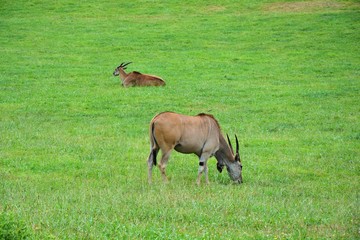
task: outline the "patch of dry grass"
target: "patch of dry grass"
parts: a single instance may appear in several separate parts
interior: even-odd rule
[[[267,12],[289,12],[287,13],[293,12],[297,13],[298,12],[308,12],[325,11],[332,10],[330,11],[339,10],[346,9],[346,8],[358,5],[360,4],[352,3],[343,3],[336,1],[299,1],[297,2],[279,2],[267,4],[264,5],[263,10]]]

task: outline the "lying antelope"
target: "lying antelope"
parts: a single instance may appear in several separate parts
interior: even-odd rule
[[[228,144],[221,133],[220,125],[216,119],[211,115],[202,113],[195,116],[187,116],[172,112],[164,112],[157,115],[151,120],[150,127],[150,154],[148,158],[148,182],[152,182],[152,167],[157,164],[156,156],[161,148],[162,156],[159,166],[163,180],[167,181],[165,170],[168,160],[173,149],[181,153],[195,153],[199,158],[199,166],[197,180],[197,184],[200,184],[201,175],[205,173],[206,183],[209,183],[207,161],[210,157],[214,156],[217,160],[217,168],[220,173],[225,165],[229,175],[232,180],[238,183],[242,183],[242,166],[239,153],[239,144],[236,135],[236,153],[233,152],[232,146],[229,138],[227,135]]]
[[[165,84],[164,80],[158,76],[143,74],[139,72],[135,71],[128,73],[128,74],[124,71],[131,62],[125,63],[123,62],[116,68],[113,74],[115,76],[119,76],[123,86],[125,87],[140,86],[164,86]]]

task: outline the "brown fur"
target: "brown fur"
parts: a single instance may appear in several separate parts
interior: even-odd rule
[[[213,115],[204,113],[200,113],[196,116],[204,117],[208,117],[213,119],[217,125],[219,129],[221,129],[220,125]]]
[[[120,66],[116,68],[113,74],[115,76],[119,75],[121,81],[123,86],[125,87],[142,86],[163,86],[165,85],[165,81],[161,78],[157,76],[145,74],[135,71],[128,73],[125,72],[124,68],[121,64]]]
[[[225,165],[231,178],[235,181],[242,182],[240,157],[237,149],[235,154],[222,135],[218,121],[212,115],[202,113],[195,116],[187,116],[172,112],[164,112],[155,116],[150,123],[150,137],[151,149],[148,161],[149,172],[148,177],[150,183],[152,180],[152,168],[156,163],[156,158],[157,154],[161,149],[162,157],[159,166],[164,181],[167,181],[165,170],[168,160],[173,149],[181,153],[195,153],[199,158],[199,168],[197,182],[199,185],[202,173],[205,173],[206,182],[208,182],[207,165],[207,161],[211,156],[215,156],[218,161],[218,171]]]

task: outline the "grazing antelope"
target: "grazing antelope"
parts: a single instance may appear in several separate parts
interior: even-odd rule
[[[113,73],[114,76],[119,76],[123,86],[125,87],[140,86],[164,86],[165,84],[164,80],[158,76],[143,74],[139,72],[135,71],[131,72],[127,74],[124,70],[128,67],[125,67],[132,62],[127,63],[123,62],[117,67]]]
[[[239,144],[236,135],[236,153],[233,152],[232,146],[229,137],[227,136],[228,144],[221,133],[220,125],[216,119],[211,115],[202,113],[195,116],[187,116],[172,112],[164,112],[155,116],[150,123],[150,154],[148,158],[148,182],[152,182],[152,167],[157,164],[156,158],[160,148],[162,152],[162,157],[159,166],[163,179],[166,183],[167,179],[165,171],[166,166],[172,150],[174,149],[179,152],[187,154],[192,153],[196,154],[199,158],[199,166],[197,180],[199,186],[202,173],[205,173],[205,177],[206,183],[209,183],[207,161],[210,157],[214,156],[217,160],[217,168],[220,173],[225,165],[229,175],[232,180],[238,183],[242,183],[242,166],[239,153]]]

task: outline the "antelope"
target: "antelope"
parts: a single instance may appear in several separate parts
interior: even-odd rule
[[[236,152],[234,153],[228,134],[227,136],[228,144],[221,133],[220,125],[213,115],[202,113],[195,116],[189,116],[171,112],[162,112],[151,119],[149,130],[150,140],[150,154],[147,161],[148,167],[148,181],[151,185],[152,179],[152,167],[157,165],[157,155],[160,149],[162,153],[159,167],[164,182],[168,181],[165,171],[171,152],[174,148],[178,152],[186,154],[193,153],[199,157],[199,165],[196,183],[200,185],[201,175],[205,173],[205,179],[207,184],[209,183],[207,161],[210,157],[214,156],[217,160],[217,168],[220,173],[225,165],[231,179],[237,183],[242,183],[242,165],[239,152],[239,144],[237,136],[235,134],[236,142]]]
[[[135,71],[128,73],[128,74],[124,71],[131,62],[126,63],[124,62],[117,67],[113,73],[114,76],[119,76],[123,86],[125,87],[140,86],[164,86],[165,84],[164,80],[161,78],[157,76],[145,74]]]

